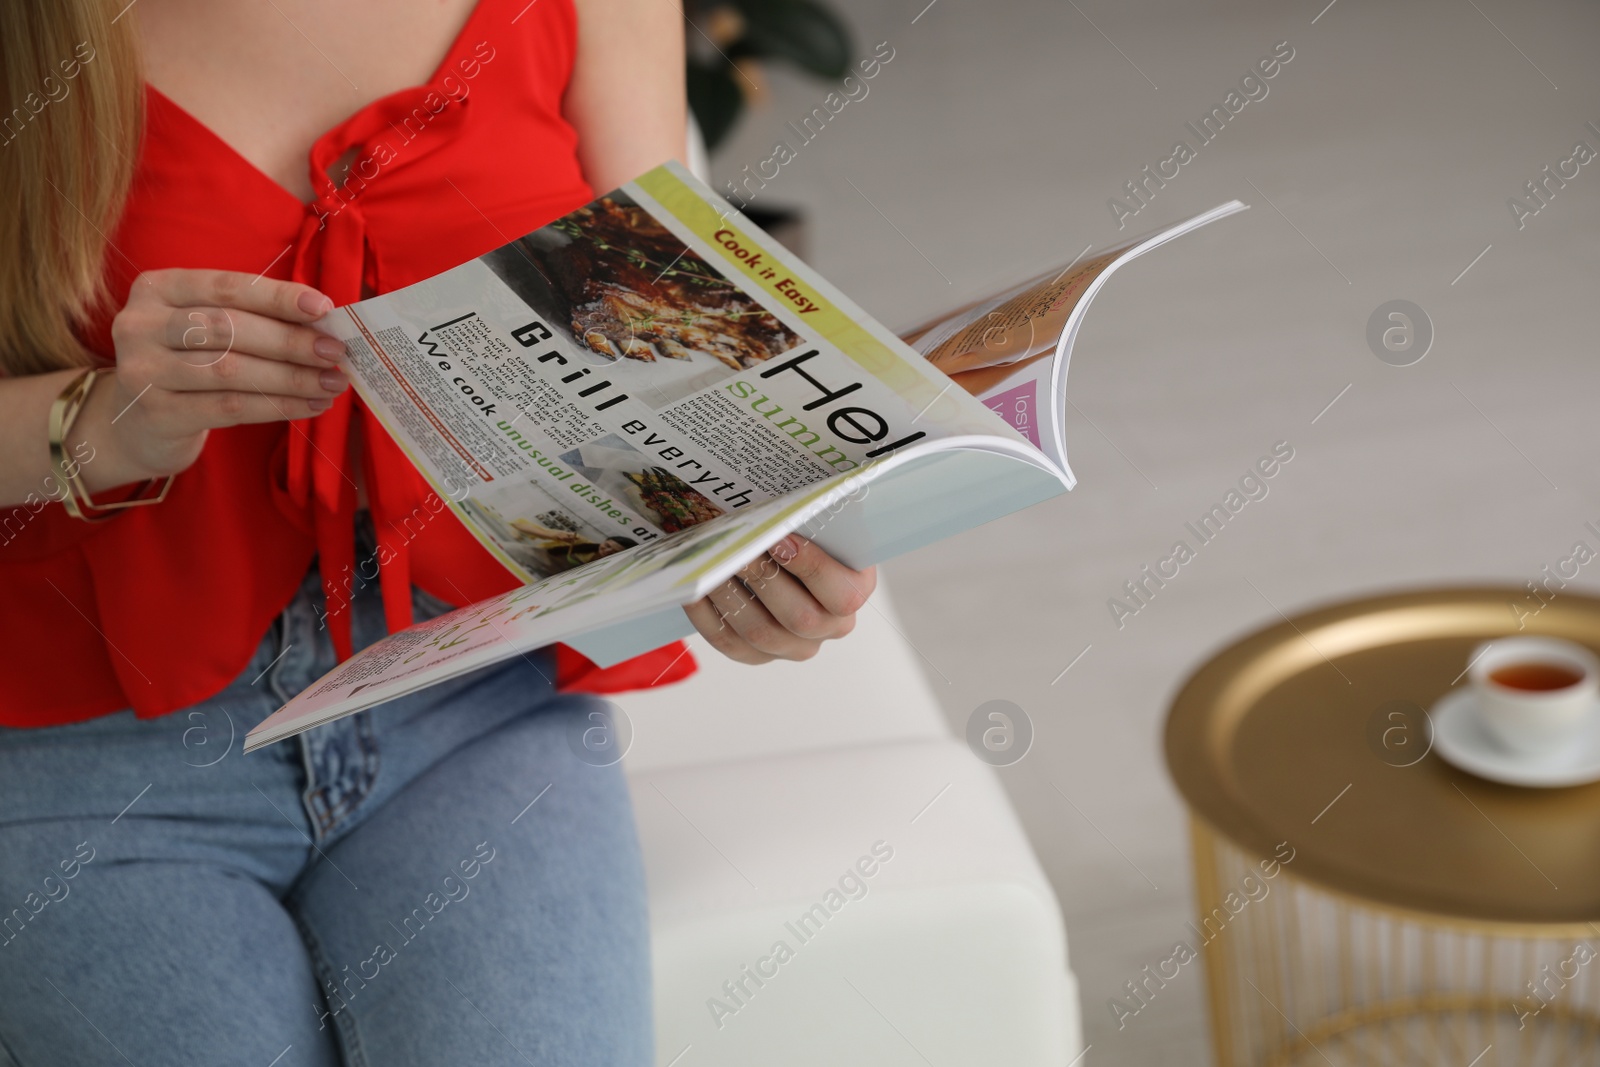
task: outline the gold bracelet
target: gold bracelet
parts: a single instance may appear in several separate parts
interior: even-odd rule
[[[147,480],[138,484],[127,500],[108,503],[95,503],[80,477],[82,465],[67,453],[66,441],[102,370],[95,368],[83,371],[72,379],[53,402],[49,415],[49,446],[52,471],[67,490],[61,502],[69,515],[80,520],[94,522],[110,519],[118,510],[162,502],[171,486],[174,476]]]

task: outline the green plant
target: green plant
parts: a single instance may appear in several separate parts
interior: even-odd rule
[[[764,60],[788,62],[819,78],[836,79],[848,73],[852,50],[849,34],[841,20],[831,10],[814,0],[690,0],[685,10],[692,24],[686,76],[689,104],[709,148],[714,148],[728,135],[745,106],[765,93]]]

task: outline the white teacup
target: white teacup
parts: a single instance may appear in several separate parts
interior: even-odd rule
[[[1491,735],[1509,751],[1529,755],[1548,755],[1560,750],[1576,736],[1595,713],[1600,692],[1600,658],[1581,645],[1561,639],[1537,637],[1513,637],[1488,642],[1474,651],[1468,676],[1476,694],[1481,720]]]

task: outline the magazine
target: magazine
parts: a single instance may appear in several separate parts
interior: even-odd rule
[[[788,532],[798,532],[857,570],[1072,489],[1062,413],[1068,357],[1085,309],[1116,267],[1180,234],[1246,208],[1236,200],[1157,233],[1071,263],[898,338],[678,165],[671,162],[531,234],[423,282],[334,310],[318,326],[347,343],[353,387],[431,485],[438,511],[449,510],[524,585],[390,635],[336,667],[249,733],[246,751],[489,664],[560,640],[605,668],[694,632],[681,607],[708,594]]]

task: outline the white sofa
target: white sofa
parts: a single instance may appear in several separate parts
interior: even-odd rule
[[[693,641],[702,671],[687,683],[620,699],[634,732],[626,760],[651,892],[658,1067],[859,1067],[910,1064],[1064,1067],[1080,1054],[1080,1017],[1058,904],[991,769],[950,734],[911,648],[899,633],[885,590],[862,615],[856,632],[807,663],[740,667]]]

